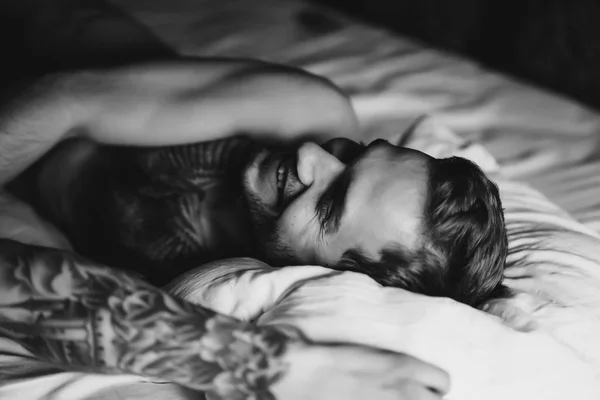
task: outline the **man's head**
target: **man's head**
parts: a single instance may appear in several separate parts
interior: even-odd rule
[[[288,154],[262,151],[247,168],[244,177],[245,191],[262,258],[274,264],[317,264],[366,273],[384,285],[401,287],[425,294],[451,297],[463,302],[475,305],[486,299],[500,283],[507,251],[507,242],[502,208],[497,188],[475,164],[461,158],[436,159],[416,150],[394,146],[382,140],[375,141],[367,147],[344,139],[337,139],[321,147],[313,143],[305,143],[297,151]]]

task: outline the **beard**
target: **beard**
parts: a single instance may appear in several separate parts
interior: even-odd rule
[[[254,257],[274,267],[279,267],[302,264],[301,260],[296,256],[292,248],[281,240],[278,231],[278,217],[274,215],[267,209],[258,196],[248,190],[244,190],[244,195],[251,222],[251,236],[255,253]]]

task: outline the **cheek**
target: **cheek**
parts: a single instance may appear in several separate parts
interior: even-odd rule
[[[358,249],[372,256],[377,256],[385,240],[382,239],[390,236],[389,228],[390,224],[389,218],[379,212],[378,208],[375,206],[362,205],[357,211],[347,213],[343,222],[339,233],[329,247],[328,251],[333,253],[334,249],[337,255],[341,256],[345,251],[349,250]]]
[[[297,254],[306,257],[311,257],[314,253],[314,249],[319,232],[319,225],[315,215],[313,203],[307,199],[300,199],[290,205],[278,221],[277,226],[278,239],[295,250]]]
[[[278,230],[291,238],[299,238],[309,233],[311,223],[311,219],[314,217],[314,213],[310,213],[308,205],[307,203],[298,201],[291,204],[281,216],[278,223]]]

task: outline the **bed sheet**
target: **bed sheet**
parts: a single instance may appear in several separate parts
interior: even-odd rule
[[[506,177],[529,182],[580,221],[600,232],[600,118],[598,114],[572,101],[489,71],[475,63],[427,47],[379,28],[358,22],[329,9],[299,0],[174,0],[167,2],[159,0],[111,0],[147,26],[165,41],[185,55],[254,57],[270,61],[292,64],[329,78],[341,87],[351,96],[364,128],[364,140],[396,133],[422,115],[430,115],[465,138],[481,142],[498,161]]]

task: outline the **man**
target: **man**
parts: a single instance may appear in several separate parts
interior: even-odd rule
[[[275,265],[314,264],[365,272],[381,283],[431,295],[446,296],[476,307],[500,287],[507,250],[507,243],[502,206],[496,186],[472,162],[458,158],[438,160],[411,149],[398,148],[379,142],[366,147],[344,139],[328,142],[323,149],[309,142],[299,147],[288,144],[302,138],[358,137],[359,126],[348,99],[326,80],[289,68],[244,60],[181,60],[140,64],[83,73],[68,79],[72,97],[80,96],[75,121],[64,122],[60,129],[81,132],[90,140],[123,146],[139,140],[147,146],[196,142],[185,147],[152,150],[99,148],[92,143],[71,143],[55,151],[30,174],[44,185],[29,195],[30,201],[38,200],[39,210],[66,231],[80,253],[114,266],[135,269],[158,286],[187,269],[215,259],[236,256],[253,256]],[[227,140],[215,143],[211,141],[241,135],[250,136],[254,143]],[[259,144],[275,140],[265,148]]]
[[[22,363],[29,363],[32,356],[43,362],[27,369],[27,377],[48,372],[49,366],[63,370],[142,375],[165,380],[208,393],[212,398],[301,399],[362,398],[422,400],[437,399],[448,389],[448,378],[441,370],[404,355],[391,354],[363,347],[318,345],[308,342],[296,331],[275,327],[256,327],[176,299],[133,275],[81,257],[73,253],[0,239],[0,335],[21,345]],[[347,100],[327,82],[297,70],[246,60],[200,60],[147,64],[99,70],[83,70],[32,77],[5,84],[0,115],[0,186],[9,182],[60,142],[78,137],[107,145],[128,145],[141,146],[174,145],[210,140],[244,131],[250,133],[276,133],[292,136],[321,132],[341,134],[357,127]],[[32,8],[40,12],[57,3],[41,1]],[[144,33],[125,25],[131,34],[125,37],[144,37]],[[111,29],[125,22],[109,14]],[[97,4],[80,1],[71,4],[94,8]],[[319,116],[315,111],[324,108],[330,113]],[[3,372],[4,380],[20,378]],[[17,7],[31,2],[14,2]]]
[[[461,158],[435,159],[415,150],[395,147],[380,139],[366,146],[344,139],[332,139],[321,147],[312,142],[290,147],[265,147],[254,141],[236,138],[188,145],[154,149],[102,147],[91,142],[77,141],[65,144],[54,151],[31,174],[40,188],[29,196],[50,219],[66,231],[79,251],[97,260],[123,268],[142,267],[135,270],[157,285],[163,284],[188,269],[213,260],[237,256],[255,257],[276,266],[314,264],[366,273],[384,285],[400,287],[430,295],[450,297],[477,306],[499,287],[506,255],[506,237],[502,210],[497,188],[474,164]]]

